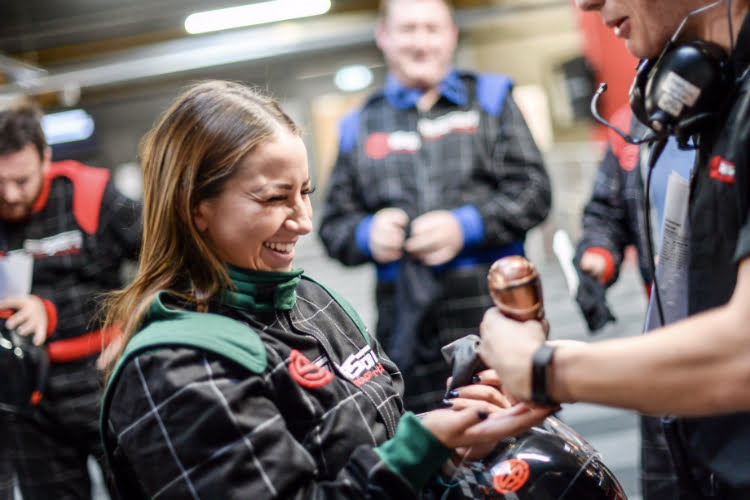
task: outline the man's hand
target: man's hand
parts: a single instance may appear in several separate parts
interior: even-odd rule
[[[7,329],[16,329],[19,334],[26,336],[33,335],[32,340],[35,345],[42,345],[46,339],[47,334],[48,320],[47,313],[45,309],[43,301],[38,297],[34,295],[30,295],[23,297],[11,297],[0,301],[0,309],[9,309],[17,311],[5,321]]]
[[[535,351],[545,340],[546,336],[542,323],[538,321],[530,321],[520,322],[506,317],[496,308],[491,308],[486,312],[480,325],[481,342],[479,346],[479,354],[486,365],[496,371],[501,381],[504,393],[523,401],[529,401],[531,397],[531,386],[532,358]]]
[[[374,260],[379,263],[388,263],[398,260],[402,257],[406,232],[406,228],[409,223],[409,218],[404,210],[397,208],[386,208],[380,210],[374,214],[373,221],[369,238],[369,246]]]
[[[581,270],[597,278],[602,284],[606,284],[604,281],[604,275],[606,267],[606,258],[597,252],[585,251],[581,257],[580,266]]]
[[[410,227],[411,231],[410,236],[405,243],[405,250],[417,259],[426,265],[431,266],[441,265],[453,259],[461,250],[464,244],[463,231],[458,220],[449,210],[439,210],[426,213],[414,219]]]

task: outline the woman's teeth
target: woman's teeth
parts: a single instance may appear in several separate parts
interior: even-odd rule
[[[294,247],[294,243],[265,243],[264,245],[269,248],[275,251],[284,253],[288,253],[292,251]]]

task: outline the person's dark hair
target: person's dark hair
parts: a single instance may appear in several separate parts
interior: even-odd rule
[[[144,183],[143,212],[144,226],[138,270],[132,282],[123,290],[112,293],[106,308],[105,325],[118,325],[124,332],[124,345],[136,330],[156,293],[161,290],[169,290],[201,311],[206,309],[210,298],[231,283],[225,265],[197,228],[194,221],[195,210],[201,202],[220,195],[228,181],[233,178],[243,158],[261,145],[284,133],[301,134],[301,130],[274,100],[253,89],[238,83],[223,81],[208,81],[191,86],[176,99],[141,143],[141,163]]]
[[[15,153],[32,144],[39,154],[40,159],[44,158],[47,142],[41,124],[43,114],[41,108],[31,100],[25,99],[8,108],[0,110],[0,155],[5,155]]]

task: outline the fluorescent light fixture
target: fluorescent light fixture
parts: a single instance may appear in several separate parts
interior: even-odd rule
[[[72,110],[48,114],[42,117],[42,127],[47,141],[49,145],[79,141],[87,139],[93,134],[95,126],[93,118],[82,109],[76,109]]]
[[[185,28],[188,33],[195,34],[229,29],[246,26],[268,23],[285,20],[318,15],[326,13],[331,7],[331,0],[273,0],[269,1],[222,9],[194,13],[188,16],[185,21]]]
[[[334,77],[334,83],[336,87],[345,92],[353,92],[367,88],[373,82],[373,76],[372,72],[366,65],[356,64],[343,67],[338,70]]]

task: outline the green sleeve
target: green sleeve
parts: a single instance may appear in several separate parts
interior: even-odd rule
[[[452,450],[443,445],[421,422],[412,412],[407,412],[402,417],[397,427],[395,436],[374,450],[388,466],[407,480],[417,492],[421,490],[431,477],[439,472],[441,465],[451,455]]]

